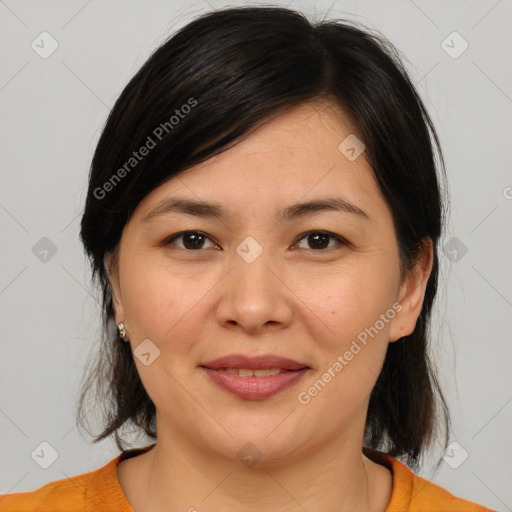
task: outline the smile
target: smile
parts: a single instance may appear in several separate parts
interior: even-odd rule
[[[231,368],[223,369],[213,369],[205,367],[200,367],[208,376],[215,385],[235,396],[247,400],[261,400],[270,398],[290,388],[298,383],[304,376],[308,372],[309,368],[304,368],[297,370],[289,370],[277,368],[256,370]]]
[[[266,377],[276,375],[282,372],[289,371],[281,368],[263,369],[254,370],[250,369],[228,368],[220,368],[216,371],[225,371],[233,375],[237,375],[241,377]]]

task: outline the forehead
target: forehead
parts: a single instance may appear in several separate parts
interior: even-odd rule
[[[318,101],[297,106],[262,125],[228,150],[178,174],[146,196],[138,208],[140,218],[146,216],[159,201],[175,194],[197,200],[214,200],[224,205],[224,210],[253,215],[278,209],[289,204],[313,199],[326,194],[340,196],[371,209],[387,208],[363,152],[357,159],[348,159],[344,142],[358,136],[348,118],[340,108],[330,103]]]

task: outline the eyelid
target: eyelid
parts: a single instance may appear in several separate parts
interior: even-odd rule
[[[328,231],[322,230],[311,230],[300,235],[294,245],[298,243],[309,236],[313,234],[321,234],[327,236],[336,240],[340,246],[351,246],[350,242],[340,235]],[[331,247],[329,248],[316,250],[312,249],[307,249],[313,252],[319,252],[317,253],[327,252],[333,249],[336,249],[336,247]]]
[[[316,230],[310,230],[301,234],[292,245],[296,245],[304,239],[313,234],[321,234],[327,236],[336,240],[340,246],[351,246],[351,243],[344,237],[328,231],[318,229]],[[173,234],[165,239],[162,245],[165,246],[173,244],[173,240],[180,238],[188,234],[195,233],[203,236],[212,242],[215,246],[219,246],[219,244],[207,234],[199,230],[187,230]],[[327,252],[336,248],[336,246],[323,249],[305,249],[314,252],[319,252],[317,253]],[[187,252],[201,252],[202,249],[192,250],[177,246],[177,248]]]
[[[164,240],[162,244],[163,246],[174,245],[172,240],[178,239],[188,234],[194,233],[195,234],[199,234],[210,241],[215,245],[218,246],[219,244],[213,240],[210,236],[203,232],[199,230],[186,230],[181,232],[176,233],[168,237]],[[177,246],[178,249],[189,252],[201,252],[201,249],[195,250],[191,250]]]

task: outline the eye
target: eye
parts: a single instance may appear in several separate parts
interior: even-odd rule
[[[199,231],[184,231],[186,232],[179,233],[172,236],[165,241],[165,245],[174,244],[174,240],[181,239],[183,240],[183,246],[178,245],[181,249],[190,250],[196,250],[203,249],[205,240],[212,240],[203,233]],[[216,249],[219,245],[213,244]]]
[[[210,237],[199,231],[185,231],[171,236],[165,240],[164,245],[173,244],[184,250],[194,251],[204,249],[205,241],[210,241],[213,247],[217,249],[220,247],[217,244],[213,243]],[[349,245],[349,242],[339,236],[328,232],[320,231],[313,231],[306,233],[299,239],[299,243],[303,240],[307,240],[309,243],[309,247],[301,247],[307,249],[311,249],[317,251],[327,249],[331,249],[335,246],[329,246],[329,239],[336,241],[340,245]],[[182,246],[175,243],[175,240],[182,240]]]
[[[299,242],[306,239],[309,246],[304,248],[308,249],[319,250],[326,249],[330,249],[334,246],[328,246],[328,242],[329,238],[335,240],[342,245],[347,245],[349,244],[346,240],[339,236],[328,232],[320,231],[312,231],[307,233],[300,238]]]

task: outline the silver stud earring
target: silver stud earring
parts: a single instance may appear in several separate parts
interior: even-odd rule
[[[127,333],[126,329],[123,323],[119,323],[117,327],[118,329],[118,333],[119,335],[125,342],[128,341],[125,337],[126,337]]]

